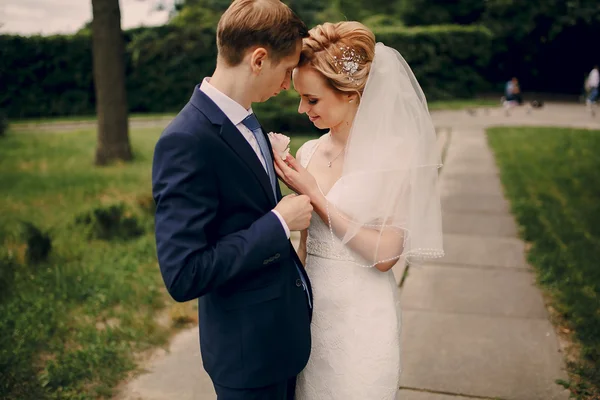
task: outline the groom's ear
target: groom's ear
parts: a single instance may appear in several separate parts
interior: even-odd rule
[[[250,56],[251,68],[254,73],[258,74],[262,71],[265,66],[265,63],[268,58],[268,51],[263,47],[258,47],[252,51]]]

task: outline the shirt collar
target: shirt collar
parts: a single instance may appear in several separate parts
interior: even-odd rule
[[[253,113],[252,107],[247,110],[242,106],[209,83],[210,78],[205,78],[200,86],[200,90],[206,94],[223,112],[234,125],[238,125],[249,115]]]

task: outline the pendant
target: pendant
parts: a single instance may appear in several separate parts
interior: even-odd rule
[[[331,164],[333,163],[329,162],[328,163],[328,167],[331,168]]]

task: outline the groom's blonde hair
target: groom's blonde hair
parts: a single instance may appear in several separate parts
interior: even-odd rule
[[[309,65],[324,76],[330,87],[337,91],[348,93],[357,92],[361,95],[364,90],[374,56],[376,42],[374,33],[362,23],[354,21],[346,21],[337,23],[326,23],[318,25],[309,31],[309,37],[304,39],[299,66]],[[349,75],[339,63],[350,55],[351,61],[356,62],[357,69]]]
[[[247,50],[259,46],[264,47],[269,51],[269,55],[276,63],[294,52],[299,41],[308,36],[308,29],[302,20],[286,5],[279,0],[234,0],[229,7],[221,17],[217,29],[217,46],[219,56],[230,66],[236,66],[240,64],[244,57]]]

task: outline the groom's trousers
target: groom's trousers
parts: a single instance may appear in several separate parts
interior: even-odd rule
[[[261,388],[241,389],[233,389],[214,384],[217,396],[217,400],[293,400],[294,398],[296,383],[296,379],[295,377],[286,381],[273,385]]]

